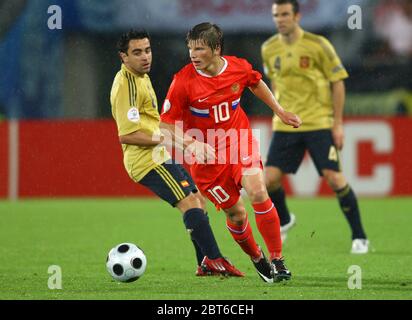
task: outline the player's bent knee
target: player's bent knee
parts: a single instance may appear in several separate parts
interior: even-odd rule
[[[252,203],[261,203],[265,202],[268,198],[269,197],[266,188],[262,187],[258,187],[251,190],[248,193],[249,198]]]
[[[246,221],[247,216],[246,212],[230,212],[232,213],[227,213],[227,217],[231,223],[236,224],[234,225],[243,226]]]
[[[247,216],[246,210],[242,204],[239,203],[229,209],[225,209],[224,211],[225,211],[227,217],[231,223],[241,226],[246,222]]]
[[[199,192],[195,193],[194,195],[198,200],[202,209],[205,209],[206,207],[206,200],[204,196]]]
[[[329,186],[334,190],[339,190],[343,188],[347,185],[347,182],[345,178],[342,173],[343,172],[338,172],[330,170],[325,170],[323,173],[324,176]]]
[[[184,213],[188,210],[194,208],[199,208],[203,209],[201,206],[201,204],[198,198],[195,194],[192,193],[177,203],[176,207],[183,213]]]

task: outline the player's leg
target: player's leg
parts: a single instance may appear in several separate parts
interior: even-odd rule
[[[212,231],[209,221],[202,208],[198,199],[194,194],[190,194],[178,202],[175,206],[183,213],[183,219],[186,229],[192,238],[197,244],[203,254],[211,259],[216,259],[222,257],[221,253]]]
[[[166,201],[173,206],[178,208],[182,213],[185,226],[201,250],[202,253],[210,259],[215,260],[224,259],[220,251],[207,217],[197,196],[194,194],[197,190],[192,180],[185,170],[181,166],[174,163],[164,163],[156,167],[145,176],[139,183],[147,187],[157,194],[162,199]],[[233,268],[235,271],[227,275],[232,275],[241,276],[240,272],[236,273],[237,269]]]
[[[219,171],[222,173],[211,182],[206,180],[204,184],[198,182],[198,186],[202,191],[217,208],[223,209],[226,215],[226,225],[228,230],[235,241],[247,255],[251,258],[258,273],[263,280],[267,282],[273,282],[272,270],[271,266],[265,257],[262,251],[255,241],[250,223],[242,200],[240,197],[240,185],[234,182],[229,164],[226,169]]]
[[[252,160],[249,162],[243,162],[239,165],[233,166],[234,175],[243,187],[248,195],[254,209],[256,222],[259,230],[264,240],[269,252],[272,263],[272,277],[274,281],[280,281],[286,279],[290,279],[291,275],[290,271],[286,267],[282,255],[282,244],[280,232],[280,223],[278,214],[276,208],[268,194],[263,174],[263,168],[260,155],[256,146],[257,142],[253,137],[249,142],[248,157],[244,157]]]
[[[272,201],[269,197],[267,191],[264,181],[263,173],[259,168],[252,169],[246,170],[242,178],[242,185],[247,193],[255,212],[256,223],[269,251],[270,259],[281,258],[282,254],[282,245],[280,233],[280,223],[276,208]],[[250,170],[255,171],[249,173]]]
[[[196,273],[198,276],[209,275],[215,275],[222,274],[228,276],[243,276],[244,274],[237,269],[234,265],[221,254],[211,228],[208,217],[203,210],[202,217],[192,209],[186,210],[188,205],[192,205],[188,202],[192,200],[188,197],[179,202],[177,206],[184,215],[184,222],[187,229],[191,235],[192,239],[196,244],[199,250],[204,256]],[[191,194],[197,203],[200,203],[198,196]]]
[[[230,208],[224,209],[227,217],[227,227],[233,238],[250,258],[258,274],[263,281],[273,283],[273,269],[271,265],[268,261],[262,249],[257,244],[254,238],[251,226],[249,222],[248,216],[241,198],[239,198],[238,202]]]
[[[291,214],[287,206],[285,192],[282,186],[282,179],[285,173],[296,173],[296,172],[304,156],[305,149],[299,133],[275,132],[273,136],[269,150],[265,170],[265,181],[269,196],[276,207],[280,220],[282,235],[282,237],[286,238],[286,233],[295,223],[295,216]]]
[[[290,212],[286,202],[286,195],[282,185],[282,179],[284,174],[279,167],[269,166],[265,166],[265,181],[268,192],[272,202],[276,204],[276,206],[280,220],[281,226],[285,225],[289,223],[291,219]]]
[[[224,208],[226,216],[226,225],[228,230],[231,234],[234,240],[238,243],[242,250],[254,260],[260,259],[261,255],[261,251],[254,238],[252,230],[246,210],[242,199],[239,196],[237,203],[229,208]]]
[[[257,141],[251,136],[247,150],[241,150],[241,163],[232,166],[233,176],[236,182],[242,186],[248,195],[254,209],[256,223],[268,249],[272,263],[274,280],[278,281],[291,278],[291,274],[284,264],[282,256],[282,242],[280,232],[280,223],[278,214],[275,206],[268,194],[263,174],[263,169]]]
[[[346,180],[342,173],[327,169],[322,171],[322,172],[329,185],[336,194],[338,200],[343,214],[347,220],[352,232],[352,247],[351,252],[355,254],[363,254],[369,252],[369,243],[361,221],[361,216],[356,195]]]
[[[362,225],[357,198],[355,194],[345,178],[341,170],[341,166],[338,152],[334,144],[330,129],[313,132],[308,135],[308,145],[309,151],[314,161],[316,167],[319,172],[326,180],[331,189],[336,193],[342,212],[347,220],[352,232],[353,248],[352,253],[368,253],[368,242],[367,237]]]
[[[174,207],[178,208],[183,213],[183,218],[186,228],[190,233],[204,253],[212,259],[214,259],[222,256],[210,226],[198,197],[193,193],[197,191],[193,182],[186,172],[181,166],[174,163],[165,163],[156,167],[139,182],[146,186],[156,193],[161,198],[166,201]]]
[[[265,184],[262,170],[257,170],[257,168],[253,168],[251,169],[245,170],[242,179],[242,184],[248,195],[254,209],[257,226],[264,240],[270,255],[270,260],[272,264],[273,279],[276,281],[289,280],[291,277],[291,273],[286,266],[282,254],[282,243],[281,238],[279,217],[275,206],[269,196]]]
[[[269,196],[272,201],[275,205],[277,210],[280,221],[281,229],[280,227],[282,243],[286,240],[288,231],[295,226],[296,222],[296,216],[292,213],[289,210],[286,203],[286,195],[281,183],[284,174],[279,167],[267,166],[264,173],[265,177],[265,181]]]
[[[193,237],[191,235],[191,240],[194,247],[197,261],[197,266],[196,275],[200,276],[209,275],[203,271],[201,267],[201,264],[205,256],[201,249]],[[209,219],[208,215],[205,209],[206,207],[206,201],[204,197],[202,196],[200,192],[198,192],[194,194],[198,199],[201,205],[201,208],[204,210],[205,214],[208,218]],[[182,165],[183,167],[189,175],[190,178],[190,165],[183,161],[182,160],[183,164]]]
[[[206,272],[202,269],[201,265],[203,260],[205,256],[201,249],[194,238],[191,235],[191,240],[195,250],[197,262],[197,268],[196,275],[199,276],[203,276],[210,275],[211,272]],[[204,197],[202,196],[200,192],[198,192],[194,194],[198,199],[201,206],[207,218],[208,219],[209,219],[207,211],[205,210],[206,206],[206,201]]]
[[[213,258],[207,252],[204,248],[199,241],[199,234],[192,231],[190,232],[193,243],[195,246],[196,254],[199,259],[203,253],[203,258],[197,268],[196,275],[200,276],[209,275],[217,275],[234,276],[241,277],[245,275],[240,271],[226,258],[221,255],[217,258]],[[201,207],[204,213],[203,220],[207,222],[207,225],[210,230],[210,234],[213,235],[213,233],[209,222],[209,218],[207,213],[205,209],[206,207],[206,198],[199,192],[195,192],[193,195],[197,200]],[[182,173],[190,183],[192,185],[194,185],[192,178],[182,166],[178,166]],[[180,210],[184,213],[184,218],[187,228],[188,226],[186,222],[187,212],[185,208]],[[178,206],[185,205],[184,199]]]
[[[204,175],[204,170],[201,175],[197,180],[197,184],[199,188],[217,208],[222,209],[225,211],[227,219],[227,227],[233,238],[241,247],[243,251],[253,258],[258,258],[260,255],[260,251],[253,237],[252,230],[248,220],[248,216],[241,198],[240,197],[240,185],[234,181],[232,171],[232,165],[220,165],[221,169],[213,171],[220,172],[219,175],[211,179],[202,178]],[[195,180],[198,173],[195,172],[194,174]]]

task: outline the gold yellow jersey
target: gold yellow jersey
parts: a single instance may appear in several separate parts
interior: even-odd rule
[[[112,115],[116,122],[119,136],[127,135],[137,131],[143,132],[149,135],[160,134],[159,123],[160,125],[160,116],[158,110],[157,99],[148,75],[137,76],[123,65],[115,77],[111,92],[111,97]],[[148,147],[122,144],[124,156],[124,165],[130,177],[137,182],[141,180],[145,175],[159,164],[171,158],[164,147]]]
[[[292,44],[286,43],[279,34],[273,36],[263,43],[261,50],[266,76],[270,79],[276,98],[285,109],[298,115],[302,119],[303,123],[299,129],[295,129],[282,123],[278,117],[274,117],[272,130],[292,132],[328,129],[333,126],[333,109],[331,83],[347,78],[348,74],[334,48],[326,38],[301,30],[300,36],[297,41]]]

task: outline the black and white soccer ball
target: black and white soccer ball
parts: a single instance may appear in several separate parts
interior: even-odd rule
[[[139,279],[144,273],[146,269],[147,264],[147,260],[145,255],[143,251],[136,245],[131,243],[122,243],[111,249],[107,256],[106,265],[108,271],[111,276],[116,280],[122,282],[133,282]]]

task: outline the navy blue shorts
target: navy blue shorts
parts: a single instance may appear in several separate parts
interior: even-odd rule
[[[172,162],[168,162],[157,166],[148,173],[139,183],[148,188],[161,198],[174,207],[182,200],[192,193],[197,193],[198,191],[191,177],[183,167],[182,165]]]
[[[304,157],[306,149],[308,151],[320,176],[322,176],[322,169],[328,169],[339,172],[341,171],[339,156],[337,149],[334,143],[331,130],[317,130],[319,131],[298,132],[294,133],[284,132],[274,132],[267,159],[266,166],[271,166],[280,168],[285,173],[296,173]]]

